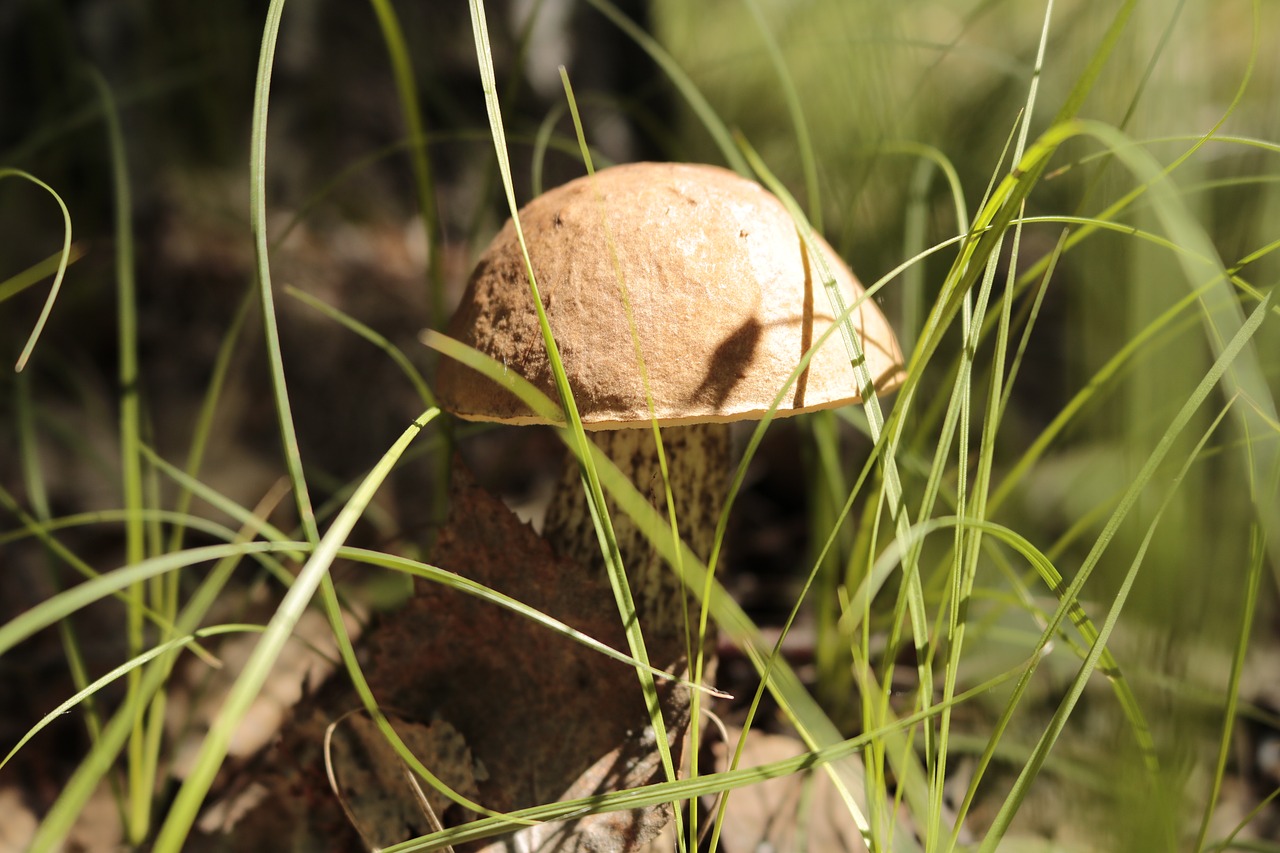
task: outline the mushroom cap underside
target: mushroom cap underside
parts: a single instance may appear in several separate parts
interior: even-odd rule
[[[543,193],[518,213],[541,298],[584,424],[590,430],[646,425],[655,415],[661,425],[758,419],[770,408],[807,350],[824,335],[828,336],[776,408],[779,417],[861,401],[862,389],[838,329],[828,335],[834,321],[832,302],[787,209],[761,186],[724,169],[703,164],[637,163],[609,168]],[[554,382],[514,225],[509,220],[480,258],[446,334],[489,355],[555,399]],[[887,320],[856,279],[827,243],[814,235],[844,307],[856,305],[849,314],[878,394],[902,382],[902,355]],[[437,392],[443,407],[466,419],[518,423],[546,423],[504,388],[448,358],[437,374]]]

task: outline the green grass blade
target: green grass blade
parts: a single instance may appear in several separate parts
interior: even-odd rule
[[[320,539],[302,464],[284,372],[271,280],[269,254],[267,239],[266,174],[267,120],[274,58],[285,0],[272,0],[267,11],[254,91],[250,157],[250,224],[254,239],[256,272],[274,401],[286,464],[305,538],[312,543]]]
[[[404,353],[383,336],[365,324],[327,303],[290,285],[285,285],[285,293],[318,311],[382,350],[396,365],[410,382],[423,404],[427,406],[436,406],[436,400],[425,379]]]
[[[812,142],[799,93],[776,38],[770,29],[759,4],[759,0],[743,0],[750,12],[782,90],[796,140],[796,149],[801,165],[808,204],[808,220],[819,233],[823,232],[822,211],[817,168]]]
[[[16,177],[31,182],[45,191],[55,200],[61,212],[63,227],[63,241],[61,250],[55,257],[54,279],[41,311],[31,332],[15,364],[15,371],[21,372],[28,361],[53,308],[60,290],[67,267],[80,254],[72,252],[72,225],[69,211],[63,199],[53,188],[33,175],[22,170],[7,167],[0,169],[0,180],[11,177]],[[49,274],[50,261],[47,260],[32,267],[23,273],[0,282],[0,303]]]
[[[409,152],[427,256],[427,282],[430,325],[442,329],[447,321],[443,259],[445,244],[444,230],[441,226],[433,175],[426,142],[427,135],[409,49],[391,0],[370,0],[375,10],[391,64],[401,111],[409,132],[410,144]],[[451,430],[444,429],[437,463],[433,468],[430,498],[439,518],[447,505],[450,473],[449,459],[453,451]],[[424,382],[415,382],[415,388],[426,406],[436,405],[434,399]],[[384,347],[405,373],[416,374],[403,355]]]
[[[730,168],[742,175],[750,175],[750,169],[735,145],[729,131],[713,108],[690,78],[659,42],[637,25],[608,0],[587,0],[587,2],[607,18],[650,56],[672,82],[711,136]]]
[[[1203,135],[1192,137],[1193,144],[1168,165],[1157,170],[1157,174],[1124,195],[1093,218],[1094,223],[1109,221],[1131,206],[1133,202],[1147,192],[1153,182],[1162,182],[1193,156],[1205,143],[1217,138],[1217,132],[1243,101],[1256,63],[1260,45],[1260,5],[1258,0],[1251,2],[1252,11],[1251,44],[1245,71],[1232,99],[1213,126]],[[1108,54],[1119,36],[1119,30],[1131,14],[1133,3],[1129,2],[1118,18],[1103,43]],[[1090,224],[1071,236],[1063,250],[1068,251],[1091,235],[1096,226]],[[1029,268],[1023,275],[1023,281],[1029,281],[1042,272],[1045,261],[1041,260]],[[1087,91],[1078,95],[1073,92],[1071,116],[1075,115]],[[1130,146],[1127,142],[1123,148],[1112,147],[1097,156],[1104,160]],[[1058,118],[1065,118],[1069,105],[1065,105]],[[1235,137],[1228,138],[1250,144],[1254,141]],[[1274,147],[1274,143],[1261,142],[1262,145]]]
[[[598,653],[634,668],[645,668],[656,678],[671,681],[708,695],[726,698],[725,694],[711,687],[700,685],[645,664],[575,629],[563,622],[504,594],[450,571],[408,558],[360,548],[344,547],[339,550],[339,556],[353,561],[406,573],[474,597],[512,612],[546,629],[566,637]]]
[[[909,527],[904,495],[896,461],[897,438],[892,431],[885,432],[885,421],[875,391],[875,378],[870,374],[858,335],[852,324],[852,310],[857,307],[846,305],[825,260],[814,242],[812,231],[795,201],[758,156],[744,143],[745,153],[749,162],[771,191],[781,200],[790,212],[829,300],[839,333],[854,371],[873,440],[878,444],[885,435],[886,442],[880,457],[883,480],[883,496],[897,535],[904,536]],[[910,566],[905,578],[905,596],[918,661],[919,695],[927,702],[933,693],[933,677],[928,663],[931,659],[925,601],[918,571]],[[932,754],[932,728],[926,730],[926,754]],[[908,795],[918,796],[921,792],[909,788]]]
[[[1086,685],[1106,651],[1106,644],[1116,624],[1157,528],[1180,483],[1230,408],[1229,404],[1216,417],[1171,481],[1169,489],[1151,521],[1117,593],[1114,597],[1103,625],[1091,642],[1089,653],[1073,680],[1052,719],[1020,773],[982,843],[979,853],[993,853],[1008,830],[1011,821],[1065,726]],[[1178,414],[1130,487],[1108,526],[1112,533],[1149,481],[1175,439],[1222,377],[1230,360],[1238,353],[1260,324],[1264,311],[1258,310],[1253,328],[1234,340],[1229,348],[1236,350],[1217,361]],[[1174,828],[1168,824],[1169,837],[1160,840],[1160,846],[1170,849],[1176,845],[1172,835]],[[1148,734],[1143,753],[1154,758],[1154,747]],[[1086,577],[1096,562],[1087,560],[1079,574]],[[1105,531],[1098,543],[1108,538]],[[1095,550],[1100,556],[1101,550],[1095,544]],[[1072,587],[1084,585],[1073,582]]]
[[[148,649],[141,654],[116,667],[84,687],[50,711],[25,733],[4,758],[0,760],[0,769],[9,762],[21,749],[28,742],[55,720],[115,681],[163,654],[181,649],[193,644],[199,638],[234,632],[257,632],[262,630],[261,626],[241,624],[234,624],[209,627],[185,636],[173,639]]]
[[[587,440],[559,352],[546,315],[520,222],[512,181],[501,111],[498,103],[483,0],[470,0],[471,19],[493,140],[509,210],[523,257],[525,270],[556,387],[582,467],[589,505],[601,543],[606,570],[615,596],[631,655],[647,666],[649,659],[619,550],[591,453],[583,452],[593,445]],[[667,775],[673,779],[676,772],[670,754],[669,741],[655,684],[647,669],[639,669],[638,674],[643,695]]]
[[[971,497],[965,493],[966,473],[969,469],[967,437],[969,433],[967,389],[964,397],[966,404],[961,413],[959,456],[957,463],[957,514],[962,517],[985,518],[999,417],[998,413],[1011,313],[1014,276],[1012,271],[1000,314],[1000,322],[991,371],[992,377]],[[973,592],[982,540],[982,531],[957,529],[954,570],[947,621],[947,658],[942,695],[944,702],[954,695],[966,637],[968,607]],[[930,809],[928,815],[931,824],[926,833],[929,851],[936,850],[944,835],[942,827],[951,715],[949,710],[944,710],[939,721],[937,755],[932,768]],[[962,382],[967,387],[972,379],[972,361],[975,355],[1003,241],[998,241],[988,263],[973,315],[966,320],[964,330],[967,340],[962,361],[965,366]],[[1014,161],[1020,160],[1025,152],[1030,122],[1035,115],[1036,96],[1043,67],[1052,17],[1053,1],[1046,4],[1038,49],[1013,153]],[[1023,225],[1015,224],[1010,262],[1011,270],[1016,268]]]
[[[132,729],[134,714],[162,690],[176,660],[176,651],[161,656],[145,667],[136,692],[126,694],[125,700],[62,789],[56,801],[45,817],[32,844],[32,853],[39,853],[58,848],[103,777],[110,772]],[[194,634],[244,556],[265,555],[277,547],[296,551],[299,543],[285,543],[279,547],[268,543],[245,543],[254,525],[245,525],[232,545],[220,548],[218,552],[188,552],[187,564],[214,558],[218,561],[192,594],[175,621],[172,635]],[[280,487],[264,499],[258,510],[263,517],[270,512],[285,494]],[[192,644],[192,650],[201,654],[199,645]],[[157,560],[173,559],[171,554]]]
[[[15,539],[27,535],[35,537],[48,552],[90,580],[99,580],[103,576],[51,534],[57,522],[43,523],[22,510],[13,496],[0,485],[0,505],[17,517],[23,529],[6,535]],[[163,631],[173,630],[173,623],[168,617],[152,609],[144,601],[140,606],[142,616]],[[115,518],[123,524],[131,523],[141,515],[144,519],[151,510],[136,511],[120,510]],[[122,602],[127,608],[135,603],[124,587],[113,587],[108,593]]]
[[[1240,699],[1241,679],[1249,649],[1255,615],[1259,604],[1259,595],[1266,553],[1260,534],[1260,527],[1255,522],[1252,526],[1251,546],[1252,556],[1248,570],[1246,590],[1237,639],[1226,688],[1226,702],[1222,717],[1222,729],[1211,787],[1200,823],[1194,848],[1197,853],[1205,849],[1209,830],[1218,804],[1227,770],[1227,764],[1233,753]]]
[[[328,570],[339,549],[399,457],[424,426],[439,413],[433,409],[426,412],[410,425],[364,480],[319,542],[280,603],[249,660],[226,698],[222,711],[208,733],[188,777],[180,789],[155,841],[154,849],[159,853],[176,853],[180,850],[229,747],[230,738],[264,683],[279,653]]]
[[[1074,601],[1121,522],[1133,506],[1178,434],[1211,391],[1226,374],[1231,364],[1245,349],[1248,342],[1259,326],[1267,309],[1268,299],[1257,308],[1215,361],[1212,367],[1184,405],[1126,493],[1075,578],[1062,594],[1064,600]],[[1038,767],[1028,764],[1019,778],[1019,782],[1001,814],[1005,827]],[[1100,632],[1099,638],[1094,640],[1094,648],[1100,655],[1103,645],[1098,639],[1106,637]],[[1069,713],[1068,703],[1074,705],[1074,698],[1068,697],[1060,709]],[[1066,718],[1064,713],[1060,721],[1056,716],[1054,725],[1059,731]],[[1134,564],[1125,582],[1130,582],[1140,560]],[[1060,607],[1052,625],[1060,621],[1064,610]],[[1051,737],[1047,731],[1044,746]]]
[[[393,5],[387,0],[370,0],[375,12],[391,64],[401,112],[408,129],[410,158],[426,244],[428,248],[428,276],[429,302],[433,327],[442,327],[445,320],[441,234],[432,173],[425,143],[427,137],[409,49]]]
[[[149,463],[154,466],[179,486],[246,527],[252,535],[275,541],[288,541],[293,538],[273,525],[265,519],[257,517],[252,511],[236,503],[201,481],[175,466],[144,445],[143,450]],[[300,551],[290,555],[291,558],[301,560],[303,556]]]
[[[631,307],[627,283],[622,273],[603,201],[598,195],[596,201],[621,303],[626,317],[636,365],[641,379],[662,481],[672,540],[679,539],[679,530],[665,449],[654,407],[649,377]],[[700,622],[695,633],[689,622],[688,608],[683,607],[684,633],[686,640],[686,660],[693,660],[692,680],[699,684],[704,677],[707,616],[705,608],[700,611]],[[648,696],[651,681],[641,670],[641,681],[650,713],[650,724],[661,736],[656,739],[667,779],[675,779],[678,773],[665,731],[665,722],[655,696]],[[584,164],[592,182],[595,173],[582,122],[567,71],[561,65],[560,74]],[[686,838],[696,839],[697,804],[690,804],[689,831],[686,837],[682,810],[673,809],[677,847],[683,848]],[[693,725],[689,733],[689,773],[696,776],[698,772],[699,726]],[[602,502],[594,502],[595,512],[610,529],[596,528],[602,542],[608,543],[612,537],[611,520],[607,520],[607,506]],[[632,648],[644,648],[643,626],[624,617],[627,632],[634,630],[636,637],[627,641]],[[624,615],[630,606],[621,594],[622,588],[630,585],[623,573],[614,583],[615,596]],[[690,716],[694,721],[700,719],[701,694],[696,693],[691,697]],[[683,568],[677,549],[677,561],[671,566],[683,582]],[[607,554],[615,545],[609,544],[603,549]],[[588,477],[583,487],[591,488]]]
[[[823,768],[855,755],[877,739],[918,726],[929,719],[929,714],[917,712],[894,722],[890,726],[869,731],[851,739],[835,741],[830,747],[736,771],[708,774],[695,778],[656,783],[638,788],[547,804],[513,812],[506,817],[540,821],[567,820],[585,815],[646,807],[676,800],[685,800],[708,796],[761,783],[768,780]],[[441,849],[450,844],[459,844],[498,836],[512,832],[510,821],[485,818],[385,848],[381,853],[414,853]],[[968,701],[1016,675],[1016,669],[1006,673],[956,697],[956,703]]]
[[[255,292],[250,288],[243,297],[219,347],[195,424],[184,470],[187,477],[194,481],[200,471],[214,424],[217,409],[244,326],[254,302]],[[185,528],[181,523],[172,528],[167,547],[171,552],[182,548]],[[190,489],[182,489],[175,502],[175,508],[178,513],[185,513],[189,507],[193,494]]]
[[[1200,296],[1207,340],[1215,355],[1226,353],[1225,342],[1236,340],[1245,326],[1244,313],[1227,278],[1226,270],[1208,236],[1189,214],[1159,165],[1145,152],[1122,145],[1124,137],[1112,128],[1090,122],[1083,129],[1116,151],[1117,157],[1149,187],[1157,215],[1172,241],[1190,250],[1176,256],[1193,290],[1208,281],[1207,290]],[[1256,486],[1269,481],[1270,473],[1280,469],[1280,446],[1275,442],[1253,442],[1252,436],[1266,434],[1269,425],[1280,421],[1273,395],[1254,347],[1246,341],[1237,358],[1228,363],[1224,376],[1224,392],[1230,397],[1239,396],[1250,404],[1234,407],[1232,413],[1246,441],[1245,461],[1251,484],[1250,497],[1260,522],[1267,533],[1268,548],[1273,565],[1280,566],[1280,495]],[[1269,304],[1268,296],[1259,304]]]
[[[116,262],[119,407],[120,462],[124,507],[136,514],[144,508],[141,456],[141,414],[138,359],[136,288],[132,222],[133,210],[125,144],[114,96],[104,77],[94,68],[88,74],[99,95],[106,126],[113,185]],[[155,764],[149,760],[146,751],[146,724],[143,707],[138,705],[138,713],[129,743],[127,804],[125,833],[130,842],[137,844],[147,835],[150,823],[151,792],[155,789]],[[131,601],[127,615],[128,648],[136,656],[144,648],[143,624],[144,588],[139,585],[127,591]],[[128,563],[139,563],[146,554],[145,530],[141,516],[136,515],[125,524],[125,555]],[[129,675],[128,690],[137,691],[139,674],[135,671]]]
[[[17,376],[15,400],[18,440],[22,461],[23,480],[28,500],[41,531],[50,531],[51,511],[45,472],[41,462],[40,444],[37,434],[31,396],[31,374],[23,373]],[[61,620],[57,626],[72,682],[77,689],[84,689],[89,683],[88,671],[74,625],[69,620]],[[90,696],[84,704],[83,715],[90,743],[96,743],[101,737],[102,721],[96,702]],[[47,549],[44,554],[51,584],[57,585],[57,577],[53,570],[56,555]],[[122,796],[116,785],[113,791],[119,802]],[[19,743],[3,763],[7,762],[18,749]],[[16,532],[34,534],[29,528]]]
[[[0,627],[0,655],[4,654],[20,642],[29,638],[37,631],[55,624],[86,606],[133,584],[167,572],[232,555],[241,556],[255,553],[274,552],[286,552],[297,547],[296,543],[255,542],[251,543],[204,546],[148,559],[98,576],[55,595],[15,617]]]
[[[836,728],[802,684],[798,676],[783,659],[770,660],[774,649],[738,604],[709,573],[707,568],[684,542],[671,539],[668,520],[662,517],[594,444],[588,443],[600,481],[620,508],[625,512],[669,564],[682,563],[687,590],[699,596],[708,588],[711,595],[703,602],[723,634],[742,648],[758,671],[766,677],[769,688],[808,746],[813,749],[827,747],[842,740]],[[552,421],[563,416],[556,406],[533,385],[488,356],[443,335],[429,331],[422,336],[425,344],[481,373],[522,400],[533,411]],[[862,826],[867,825],[853,796],[862,790],[862,773],[856,762],[835,761],[831,769],[845,802]],[[772,417],[767,415],[759,422],[735,478],[720,524],[724,526],[734,496],[744,477],[747,459],[762,438]],[[807,365],[810,357],[834,332],[834,326],[816,340],[776,395],[770,410],[774,412]],[[572,453],[584,452],[564,429],[561,434]]]
[[[815,557],[814,563],[796,597],[795,602],[781,628],[778,637],[761,668],[762,676],[744,718],[739,739],[728,765],[729,771],[740,767],[749,732],[757,715],[763,697],[770,684],[772,674],[779,663],[783,642],[793,627],[828,556],[835,546],[845,519],[851,512],[854,502],[872,471],[878,455],[878,448],[867,461],[839,511],[834,516],[824,544]],[[730,794],[726,791],[720,798],[711,845],[712,852],[717,849]],[[860,812],[854,816],[865,836],[870,831],[870,821]],[[870,810],[874,809],[873,790],[865,783],[866,776],[863,785]]]
[[[0,302],[6,301],[33,286],[51,275],[56,275],[63,266],[67,267],[84,257],[85,251],[80,243],[72,243],[68,246],[21,271],[0,281]]]

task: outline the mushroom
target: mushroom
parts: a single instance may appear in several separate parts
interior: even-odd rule
[[[519,214],[545,311],[586,430],[665,518],[665,494],[653,441],[652,418],[661,428],[680,534],[700,558],[707,559],[727,488],[731,422],[761,419],[804,354],[835,320],[794,221],[780,201],[757,184],[717,166],[639,162],[613,167],[563,185],[532,200]],[[446,333],[503,363],[555,399],[555,386],[514,227],[509,221],[482,255]],[[651,649],[665,638],[669,665],[684,647],[686,597],[682,583],[629,519],[611,513],[640,621]],[[854,369],[838,333],[828,337],[775,413],[779,417],[842,406],[862,399]],[[463,419],[514,424],[546,423],[500,386],[447,359],[438,370],[437,393],[443,407]],[[547,513],[543,534],[559,552],[603,573],[603,564],[576,465],[567,465]],[[884,314],[868,299],[851,313],[871,376],[881,393],[902,380],[900,350]],[[814,238],[848,306],[862,296],[864,289],[828,244]]]

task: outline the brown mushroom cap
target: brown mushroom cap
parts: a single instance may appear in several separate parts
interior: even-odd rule
[[[760,419],[806,350],[834,321],[819,274],[812,269],[792,218],[780,202],[760,186],[718,166],[638,162],[615,167],[567,183],[534,199],[519,214],[544,306],[585,426],[593,430],[645,425],[651,419],[625,307],[629,303],[657,419],[663,425]],[[502,362],[556,400],[553,380],[514,227],[509,221],[482,255],[446,333]],[[506,390],[448,358],[440,366],[436,390],[443,407],[466,419],[518,423],[544,423]],[[780,416],[844,405],[862,398],[839,332],[828,338],[776,412]],[[851,314],[878,392],[890,391],[902,381],[902,356],[889,323],[870,299]],[[863,288],[830,246],[815,238],[848,306],[863,295]]]

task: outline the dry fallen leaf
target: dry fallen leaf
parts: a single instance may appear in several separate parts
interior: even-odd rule
[[[753,853],[764,850],[783,851],[803,849],[833,853],[862,853],[867,850],[857,826],[828,776],[819,770],[776,778],[733,791],[729,795],[721,838],[723,853]],[[807,751],[798,738],[749,730],[740,766],[745,768],[793,757]],[[732,728],[727,749],[731,751],[742,732]],[[719,744],[722,757],[726,747]]]
[[[415,597],[400,611],[374,624],[361,639],[360,654],[370,688],[423,765],[491,809],[502,811],[649,783],[661,774],[635,671],[508,611],[433,583],[419,582]],[[429,821],[401,767],[363,712],[345,674],[340,671],[299,704],[274,747],[257,757],[228,788],[220,814],[242,815],[201,839],[203,849],[348,850],[362,844],[350,821],[379,845],[429,832]],[[612,594],[601,579],[553,555],[548,545],[498,501],[457,470],[450,519],[438,540],[434,563],[507,594],[619,649],[625,646]],[[588,817],[550,831],[564,850],[629,852],[657,833],[669,817],[669,808],[656,808]],[[659,684],[677,759],[688,721],[687,689]],[[335,720],[333,766],[350,820],[330,789],[324,766],[324,734]],[[458,806],[434,805],[445,825],[469,818]],[[654,649],[654,659],[675,660],[672,650]],[[258,799],[236,809],[237,795]]]

